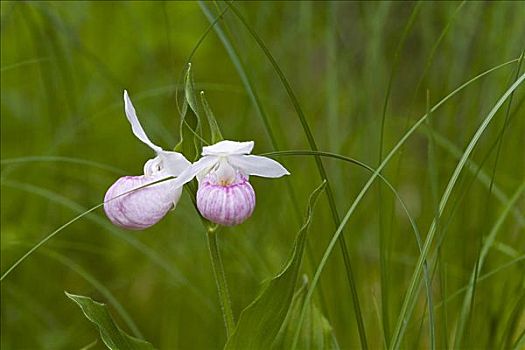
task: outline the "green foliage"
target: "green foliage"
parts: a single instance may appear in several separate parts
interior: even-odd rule
[[[211,143],[213,144],[223,140],[223,137],[216,119],[205,97],[204,91],[201,91],[200,94],[201,100],[205,113],[207,117],[208,123],[210,129],[211,135]]]
[[[297,235],[291,255],[283,270],[269,281],[265,285],[260,293],[254,301],[242,311],[233,334],[229,338],[225,348],[230,350],[239,349],[267,349],[271,347],[283,323],[292,303],[308,232],[312,219],[314,208],[318,198],[327,185],[325,180],[310,196],[305,222]]]
[[[271,333],[271,346],[281,348],[324,348],[441,348],[522,349],[525,342],[524,309],[525,218],[523,180],[525,176],[525,89],[513,83],[522,77],[525,6],[519,2],[278,2],[115,2],[1,1],[0,209],[1,349],[59,349],[103,348],[97,332],[61,293],[75,289],[107,303],[117,323],[133,336],[147,339],[161,349],[220,349],[228,342],[202,223],[194,208],[196,183],[190,183],[176,208],[155,226],[142,232],[128,232],[110,224],[100,206],[106,190],[119,176],[142,174],[143,164],[155,154],[132,135],[122,106],[122,89],[130,91],[142,123],[152,141],[166,149],[176,147],[192,160],[198,157],[201,146],[223,139],[255,141],[254,154],[272,153],[292,174],[276,181],[250,177],[258,199],[253,216],[242,225],[219,230],[221,263],[232,311],[229,324],[271,307],[272,312],[251,320],[238,344],[260,345],[248,330],[264,321]],[[281,287],[258,294],[260,283],[280,271],[294,244],[308,195],[325,178],[327,198],[320,196],[305,245],[302,265],[293,274],[309,276],[307,285],[291,287],[292,265],[281,279],[264,284]],[[272,294],[284,295],[279,301],[263,299]],[[382,186],[380,197],[373,189]]]
[[[149,343],[143,340],[135,338],[122,331],[114,321],[109,313],[105,304],[99,303],[94,301],[90,298],[85,296],[70,294],[72,293],[65,292],[66,296],[75,302],[81,309],[84,314],[91,322],[95,324],[99,331],[101,339],[108,348],[112,350],[143,350],[154,349],[154,347]]]
[[[306,308],[305,320],[300,331],[299,341],[297,345],[297,349],[310,350],[339,349],[337,341],[333,332],[333,328],[317,306],[312,302],[304,304],[308,283],[305,275],[303,285],[296,293],[293,298],[292,305],[275,344],[274,345],[276,349],[291,349],[293,346],[294,337],[296,333],[296,327],[299,323],[302,307]]]

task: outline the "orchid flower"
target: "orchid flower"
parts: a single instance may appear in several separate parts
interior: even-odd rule
[[[168,180],[144,187],[143,186],[159,181],[166,178],[179,176],[191,164],[181,153],[164,150],[150,141],[138,119],[135,109],[126,91],[124,91],[125,112],[134,134],[138,139],[148,146],[156,153],[156,157],[147,161],[144,166],[144,174],[139,176],[125,176],[120,178],[107,190],[104,200],[104,210],[109,219],[116,225],[128,229],[140,230],[152,226],[164,217],[170,209],[175,207],[182,193],[182,186],[178,186],[173,179]]]
[[[197,207],[203,217],[215,223],[227,226],[233,226],[241,223],[251,216],[255,207],[255,193],[249,181],[250,175],[272,178],[281,177],[290,173],[279,163],[267,157],[250,155],[254,145],[254,141],[240,142],[224,140],[210,146],[203,147],[202,157],[182,172],[174,182],[176,186],[181,186],[196,177],[199,183],[197,194]]]

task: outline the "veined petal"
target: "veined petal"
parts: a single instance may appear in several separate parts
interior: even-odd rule
[[[225,140],[217,143],[213,145],[203,147],[202,156],[213,155],[220,156],[250,154],[254,146],[254,141],[240,142]]]
[[[219,158],[215,156],[204,156],[194,163],[188,167],[174,180],[173,185],[175,187],[180,187],[191,180],[200,173],[209,169],[219,162]]]
[[[128,120],[132,126],[132,130],[135,136],[140,140],[147,145],[152,149],[158,153],[162,152],[162,148],[152,143],[146,134],[139,121],[134,107],[129,97],[127,90],[124,90],[124,94],[125,112]]]
[[[266,157],[253,155],[236,155],[228,157],[228,162],[233,166],[248,175],[261,176],[261,177],[274,178],[282,177],[282,176],[291,174],[281,164],[274,160]]]
[[[182,192],[182,188],[173,187],[174,180],[170,180],[162,182],[146,187],[141,187],[143,186],[162,179],[163,177],[150,177],[144,176],[124,176],[117,180],[107,191],[104,200],[104,210],[108,218],[116,225],[127,229],[136,230],[146,229],[159,221],[177,204]]]
[[[247,178],[241,175],[236,182],[226,186],[214,184],[205,178],[199,183],[199,187],[197,193],[197,207],[202,216],[215,223],[227,226],[231,226],[239,224],[245,221],[254,211],[256,199],[254,190]]]

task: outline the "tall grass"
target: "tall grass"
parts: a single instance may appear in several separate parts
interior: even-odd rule
[[[97,331],[63,295],[64,290],[105,302],[121,328],[163,349],[222,349],[227,338],[207,249],[206,235],[189,195],[183,195],[178,207],[156,226],[142,232],[127,232],[112,226],[99,209],[105,191],[118,176],[140,174],[142,165],[152,155],[131,135],[120,100],[124,87],[131,92],[148,135],[166,148],[173,148],[194,121],[181,122],[179,113],[184,92],[183,72],[191,61],[196,88],[205,92],[225,139],[256,141],[255,153],[271,155],[285,164],[293,175],[278,181],[251,179],[257,194],[256,212],[244,225],[216,231],[233,314],[227,320],[232,324],[259,293],[262,283],[281,271],[301,227],[310,192],[326,179],[326,195],[310,215],[305,260],[301,270],[308,282],[296,291],[287,321],[299,347],[314,314],[320,313],[327,330],[331,330],[340,348],[521,348],[525,341],[524,236],[525,121],[522,65],[525,9],[521,2],[411,2],[17,2],[3,1],[1,7],[1,347],[8,349],[102,348]],[[194,147],[191,134],[185,134],[184,145]],[[381,193],[373,193],[375,181]]]

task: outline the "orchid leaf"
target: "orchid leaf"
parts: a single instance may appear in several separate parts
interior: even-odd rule
[[[154,348],[149,342],[130,336],[118,327],[111,316],[105,304],[99,303],[86,296],[76,295],[65,292],[66,296],[75,302],[79,306],[86,317],[97,326],[102,340],[107,347],[112,350],[149,350]]]
[[[193,78],[191,68],[191,63],[190,63],[186,72],[184,79],[184,90],[185,100],[187,104],[195,116],[196,122],[193,132],[196,155],[198,156],[202,147],[202,129],[201,118],[202,112],[197,100]],[[183,107],[184,110],[184,104]]]
[[[212,143],[213,144],[223,140],[223,137],[216,119],[205,97],[204,91],[201,91],[200,93],[202,105],[206,114],[211,133]]]
[[[330,324],[316,305],[312,301],[308,305],[304,305],[306,308],[305,318],[301,328],[299,340],[297,348],[305,350],[332,349],[339,349],[333,330]],[[280,349],[291,349],[293,345],[294,336],[305,298],[308,286],[308,282],[305,275],[303,285],[296,293],[293,299],[290,311],[286,318],[284,325],[273,348]]]
[[[179,111],[180,116],[179,133],[180,137],[179,141],[175,147],[174,146],[174,151],[181,152],[183,152],[184,136],[184,125],[188,123],[186,121],[186,117],[188,110],[188,101],[186,95],[186,78],[191,68],[191,63],[188,63],[188,67],[186,72],[184,75],[184,96],[182,100],[182,105],[180,109],[178,109]]]
[[[200,120],[201,111],[197,102],[197,99],[195,94],[195,90],[193,78],[191,68],[191,63],[190,63],[186,72],[184,79],[184,91],[185,99],[191,109]]]
[[[306,236],[312,219],[314,206],[321,192],[325,189],[326,181],[325,181],[311,194],[304,224],[297,235],[291,255],[283,270],[268,282],[254,301],[243,310],[233,333],[228,340],[225,349],[232,350],[267,349],[271,348],[284,322],[292,303],[306,240]]]

